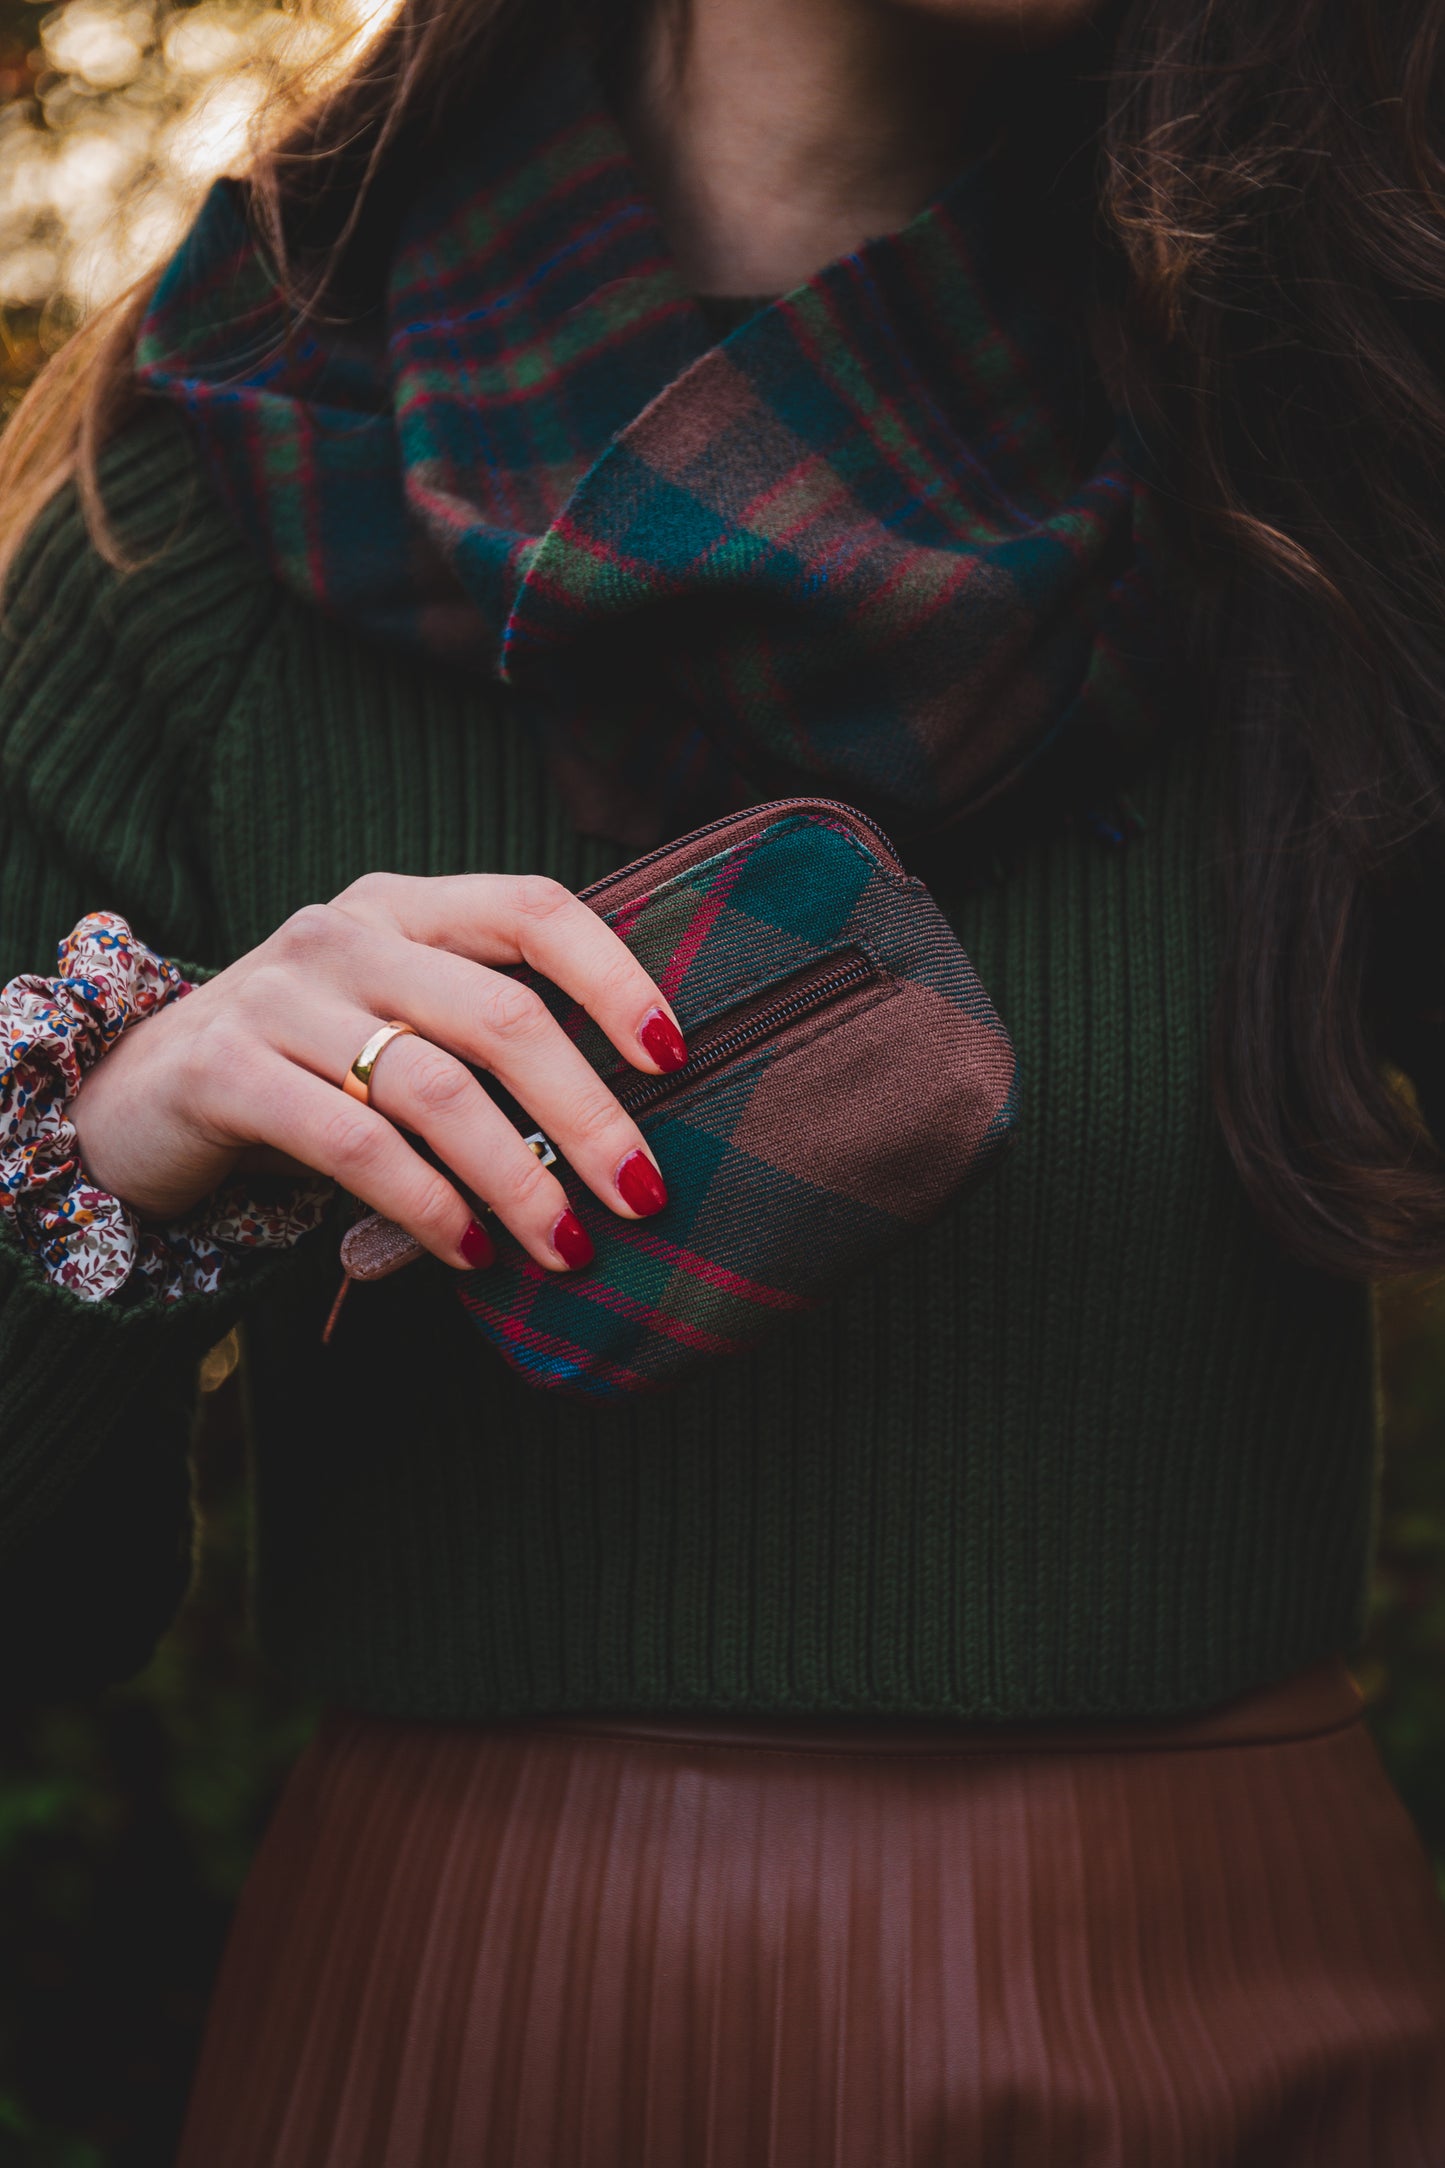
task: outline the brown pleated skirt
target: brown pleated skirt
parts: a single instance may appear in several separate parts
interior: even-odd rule
[[[1445,2160],[1445,1921],[1421,1847],[1379,1764],[1348,1672],[1332,1664],[1193,1723],[1084,1729],[566,1720],[472,1729],[331,1715],[295,1770],[242,1900],[211,2017],[182,2150],[182,2168],[951,2168],[1441,2168]]]

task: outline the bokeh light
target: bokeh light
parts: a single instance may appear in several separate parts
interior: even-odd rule
[[[391,12],[397,0],[309,0],[281,6],[262,0],[69,0],[43,11],[28,0],[0,0],[0,311],[34,314],[41,344],[52,347],[83,316],[146,272],[175,246],[212,179],[243,167],[259,135],[287,111],[303,72],[307,89],[345,66]]]

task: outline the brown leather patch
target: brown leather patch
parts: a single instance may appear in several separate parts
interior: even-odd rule
[[[368,1281],[384,1277],[425,1254],[423,1246],[404,1230],[380,1214],[371,1213],[355,1223],[342,1239],[340,1253],[343,1266],[353,1279]]]

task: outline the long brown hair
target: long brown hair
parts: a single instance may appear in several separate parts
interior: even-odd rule
[[[1169,481],[1162,501],[1193,572],[1197,648],[1235,749],[1236,811],[1228,846],[1231,931],[1219,997],[1215,1090],[1225,1138],[1256,1208],[1294,1252],[1337,1273],[1377,1276],[1445,1264],[1445,1163],[1385,1059],[1445,1058],[1445,3],[1362,7],[1354,0],[1135,0],[1107,8],[1107,113],[1101,133],[1100,248],[1122,274],[1127,390]],[[252,210],[302,308],[325,309],[344,293],[351,252],[376,226],[413,150],[520,66],[566,0],[408,0],[351,75],[251,166]],[[97,451],[128,408],[133,340],[150,282],[86,326],[43,374],[0,441],[0,575],[40,504],[73,477],[101,547],[109,547],[96,479]],[[624,21],[625,4],[588,14]]]

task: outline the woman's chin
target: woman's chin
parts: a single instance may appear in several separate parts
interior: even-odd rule
[[[1058,40],[1081,26],[1100,10],[1101,0],[888,0],[888,4],[911,13],[930,15],[987,37],[989,42],[1021,49]]]

